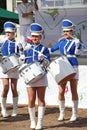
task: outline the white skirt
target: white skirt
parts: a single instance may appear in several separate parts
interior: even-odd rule
[[[27,84],[26,87],[44,87],[48,86],[47,73],[46,75],[42,77],[42,78],[37,81],[36,82]]]
[[[73,78],[74,79],[79,79],[79,71],[78,66],[73,66],[74,70],[75,70],[76,74]]]
[[[5,74],[4,75],[3,70],[1,66],[0,67],[0,78],[13,78],[18,79],[19,77],[19,72],[17,71],[9,72]]]

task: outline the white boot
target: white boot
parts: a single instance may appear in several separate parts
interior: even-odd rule
[[[76,121],[77,119],[77,114],[78,104],[78,100],[73,100],[72,103],[72,115],[70,119],[70,121]]]
[[[64,116],[65,104],[65,100],[61,100],[60,102],[59,100],[59,108],[60,114],[58,118],[58,121],[63,121],[64,120]]]
[[[35,118],[35,107],[31,108],[28,108],[28,110],[30,117],[31,124],[30,127],[31,129],[35,129],[36,125]]]
[[[13,111],[11,116],[13,116],[13,117],[17,115],[18,109],[18,97],[13,97]]]
[[[6,111],[6,102],[7,98],[3,98],[2,96],[1,101],[1,113],[4,118],[8,117],[9,116]]]
[[[45,111],[45,107],[41,106],[41,108],[39,105],[38,110],[38,121],[36,127],[36,129],[34,130],[41,130],[42,128],[43,122],[43,118]]]

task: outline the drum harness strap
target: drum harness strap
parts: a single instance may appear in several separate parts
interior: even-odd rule
[[[43,46],[41,50],[41,53],[43,53],[45,47]]]
[[[34,52],[37,52],[39,55],[39,51],[35,50],[35,46],[32,50],[33,50],[33,55],[34,55]],[[42,55],[45,47],[44,46],[42,47],[40,53],[41,51]],[[33,60],[34,60],[34,56],[33,56]]]
[[[33,56],[27,56],[26,55],[25,60],[27,58],[31,58],[32,57],[33,59],[34,62],[34,54],[36,51],[39,55],[39,53],[43,53],[45,47],[42,47],[41,51],[38,51],[34,49],[37,48],[33,46],[33,48],[31,48],[33,51]]]
[[[71,57],[75,58],[77,56],[73,55],[67,54],[69,55],[64,55],[67,57]]]
[[[66,54],[66,50],[65,52],[65,56],[68,57],[74,57],[75,58],[77,56],[70,54]],[[72,46],[74,42],[75,41],[72,41],[67,50],[68,52]],[[67,46],[68,42],[67,43],[65,47]],[[64,49],[65,49],[65,48],[64,47]]]

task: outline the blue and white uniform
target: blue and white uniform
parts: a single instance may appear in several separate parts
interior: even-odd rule
[[[20,51],[18,45],[17,47],[17,42],[16,44],[14,37],[11,41],[5,34],[5,38],[4,36],[2,40],[1,39],[2,43],[0,50],[1,49],[2,58],[4,58],[5,56],[5,58],[16,53],[16,54],[20,52],[18,51]],[[4,25],[4,29],[5,33],[8,33],[9,32],[14,34],[15,36],[16,28],[16,27],[14,23],[9,21],[7,22],[5,22]],[[18,71],[13,72],[9,72],[5,74],[4,75],[3,70],[1,66],[0,67],[0,72],[1,70],[0,77],[1,78],[14,78],[18,79],[19,78],[19,74]]]
[[[2,56],[5,57],[13,54],[16,53],[16,54],[19,53],[19,48],[16,43],[15,40],[11,40],[7,39],[6,42],[5,40],[1,47]]]
[[[66,55],[71,65],[77,70],[78,64],[77,56],[80,55],[81,45],[79,39],[75,38],[76,39],[63,39],[61,40],[51,47],[50,51],[53,52],[57,50],[61,51],[60,52],[60,55]],[[78,76],[77,77],[78,79]]]
[[[79,40],[77,39],[79,42],[78,43],[78,47],[74,40],[70,39],[72,40],[64,39],[62,40],[61,40],[51,47],[51,52],[53,52],[57,50],[61,51],[60,52],[60,55],[66,55],[68,59],[72,66],[78,66],[77,56],[80,54],[81,45]]]
[[[41,63],[43,62],[43,59],[39,59],[39,52],[43,54],[45,59],[49,62],[50,62],[50,54],[48,48],[43,46],[42,44],[38,44],[37,46],[33,45],[31,47],[29,50],[25,50],[24,53],[25,57],[29,57],[27,58],[26,58],[25,62],[28,64],[35,63],[33,62],[37,61]],[[29,83],[29,86],[26,87],[34,87],[47,86],[48,85],[47,76],[46,74],[43,78],[34,83]],[[34,70],[33,70],[34,72],[36,71]]]
[[[14,41],[16,40],[12,40],[12,41],[8,39],[6,39],[3,43],[1,47],[1,53],[3,58],[6,57],[7,57],[14,54],[18,54],[19,52],[19,47],[18,47],[16,42]],[[6,74],[5,75],[2,71],[2,67],[0,67],[1,72],[2,72],[0,76],[0,78],[19,78],[19,76],[18,71],[13,72],[9,72]]]
[[[43,46],[42,44],[37,44],[39,45],[32,45],[30,49],[29,50],[25,50],[24,52],[25,56],[26,57],[29,57],[25,59],[27,60],[25,61],[29,64],[38,60],[41,62],[41,60],[39,60],[39,52],[41,52],[45,57],[43,58],[46,58],[49,62],[50,60],[50,56],[48,48]]]
[[[80,41],[78,40],[80,39],[78,39],[73,36],[69,34],[67,35],[69,35],[69,39],[65,38],[63,38],[56,43],[56,44],[51,47],[50,52],[55,52],[53,51],[59,50],[60,51],[60,55],[66,55],[71,65],[72,65],[76,72],[76,74],[74,78],[77,79],[78,79],[78,73],[79,75],[78,70],[78,63],[77,56],[80,55],[81,45]],[[64,19],[62,22],[62,27],[63,31],[68,32],[68,31],[72,31],[73,32],[75,28],[75,24],[71,21],[67,19]]]
[[[36,46],[34,43],[29,46],[29,42],[25,47],[24,49],[25,63],[30,64],[34,64],[32,63],[39,62],[42,66],[43,68],[44,66],[44,71],[46,71],[46,68],[50,61],[50,56],[49,49],[41,44],[42,43],[38,43]],[[32,36],[42,36],[43,29],[41,25],[37,23],[32,23],[30,26],[31,37]],[[37,81],[33,83],[30,83],[26,86],[29,87],[41,87],[48,86],[47,75],[45,74],[42,78]],[[36,70],[31,70],[34,71],[34,74]],[[27,45],[29,48],[26,48]]]

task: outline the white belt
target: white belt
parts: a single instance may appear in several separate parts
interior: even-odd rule
[[[72,57],[76,58],[76,56],[74,55],[65,55],[68,57]]]

